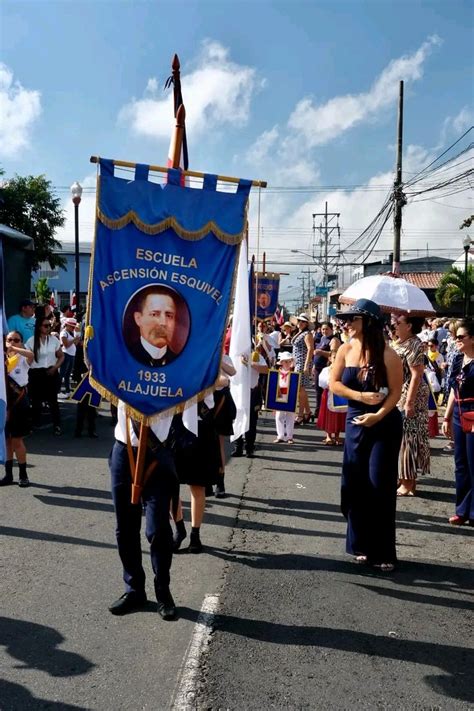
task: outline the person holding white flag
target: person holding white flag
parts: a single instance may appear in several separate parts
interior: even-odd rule
[[[251,327],[250,320],[249,281],[247,263],[247,244],[245,239],[241,245],[236,285],[232,331],[230,341],[229,353],[237,373],[232,378],[230,388],[237,410],[237,415],[233,424],[234,434],[231,440],[237,443],[232,456],[243,456],[244,440],[247,457],[253,457],[255,445],[257,418],[260,405],[260,391],[258,385],[258,374],[267,372],[267,366],[262,356],[258,353],[252,354]]]

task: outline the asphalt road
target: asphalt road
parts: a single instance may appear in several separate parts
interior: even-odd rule
[[[108,484],[107,458],[113,433],[106,411],[98,420],[99,440],[72,439],[74,404],[64,403],[65,435],[55,439],[47,428],[28,439],[31,487],[23,490],[14,485],[0,490],[2,609],[0,623],[3,680],[0,691],[1,710],[46,709],[236,709],[473,708],[473,529],[448,527],[447,518],[452,512],[452,457],[440,453],[443,440],[434,441],[433,474],[422,482],[419,497],[399,500],[398,527],[400,570],[393,576],[376,575],[351,563],[344,554],[344,522],[337,507],[342,451],[320,445],[321,434],[309,425],[297,431],[295,446],[270,444],[275,434],[271,414],[261,417],[258,457],[230,461],[227,476],[228,499],[210,500],[201,536],[207,550],[200,556],[180,554],[173,559],[172,590],[179,608],[179,620],[163,623],[150,603],[146,610],[121,618],[111,616],[106,607],[122,592],[121,569],[114,543],[114,519]],[[146,557],[149,598],[152,593],[151,567]],[[211,613],[202,615],[203,606],[210,605]]]

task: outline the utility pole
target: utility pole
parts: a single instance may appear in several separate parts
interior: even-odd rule
[[[403,139],[403,112],[404,82],[400,80],[399,89],[398,120],[397,131],[397,150],[396,173],[394,184],[393,196],[394,206],[394,238],[393,257],[392,272],[395,274],[400,274],[401,226],[402,228],[402,209],[406,202],[406,198],[402,190],[402,161]]]
[[[319,244],[320,250],[320,265],[323,271],[323,287],[325,291],[324,300],[326,316],[327,315],[329,303],[328,294],[328,284],[329,264],[331,260],[330,248],[331,244],[331,238],[335,230],[340,238],[340,229],[338,221],[341,213],[328,212],[328,204],[326,200],[324,213],[313,213],[313,238],[315,242],[316,229],[320,234]],[[317,227],[315,220],[318,217],[323,217],[325,221]],[[313,245],[313,254],[314,252],[314,243]]]

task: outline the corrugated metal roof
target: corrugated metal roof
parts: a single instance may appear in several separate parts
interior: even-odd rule
[[[444,272],[427,272],[423,273],[415,272],[407,272],[399,275],[407,281],[422,289],[437,289]]]

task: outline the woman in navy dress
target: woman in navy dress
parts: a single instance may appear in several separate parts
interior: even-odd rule
[[[443,434],[454,439],[455,480],[456,488],[456,513],[448,519],[451,525],[461,525],[468,524],[474,527],[474,346],[474,322],[470,319],[463,319],[457,323],[456,334],[456,345],[459,352],[453,360],[451,370],[449,395],[442,427]],[[466,420],[464,430],[461,421],[461,415],[465,415]]]
[[[346,551],[355,557],[356,562],[370,564],[385,572],[392,572],[396,563],[395,524],[398,461],[402,436],[402,418],[396,406],[400,398],[403,378],[401,358],[384,341],[382,314],[378,305],[368,299],[360,299],[347,311],[336,315],[340,319],[347,322],[350,340],[339,348],[331,373],[330,388],[335,394],[348,399],[341,493],[341,509],[347,521]]]

